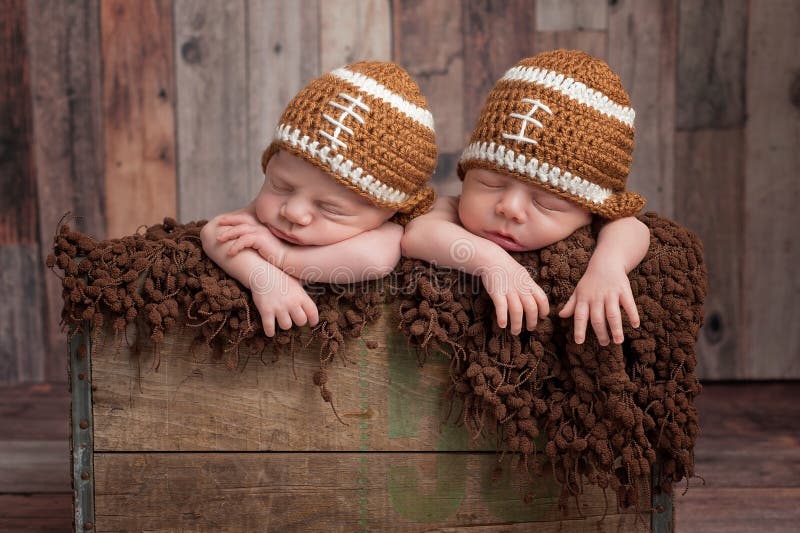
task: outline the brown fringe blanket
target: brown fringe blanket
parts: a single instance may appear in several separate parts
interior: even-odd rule
[[[695,347],[706,289],[706,273],[699,240],[691,232],[651,212],[639,218],[651,228],[651,247],[644,261],[629,276],[641,319],[641,328],[626,327],[624,345],[600,347],[591,334],[582,346],[571,341],[572,321],[556,316],[583,273],[596,242],[591,227],[582,228],[568,238],[542,250],[514,255],[550,295],[552,313],[532,331],[513,336],[496,325],[492,303],[471,276],[434,268],[420,261],[403,259],[393,275],[383,280],[351,285],[314,284],[306,286],[320,312],[320,323],[304,337],[300,328],[281,331],[273,338],[265,337],[250,293],[203,254],[198,234],[205,221],[180,225],[171,219],[125,238],[99,241],[61,224],[46,264],[62,279],[64,302],[61,321],[72,333],[89,329],[98,333],[107,319],[117,334],[133,322],[144,324],[157,348],[169,330],[181,323],[198,329],[198,337],[216,349],[217,356],[231,369],[239,366],[242,358],[270,350],[276,356],[319,341],[320,370],[313,376],[324,400],[333,404],[326,369],[348,337],[358,338],[364,326],[377,320],[385,302],[396,301],[398,328],[425,353],[439,349],[451,357],[451,399],[461,399],[464,422],[476,436],[487,426],[500,431],[504,450],[518,455],[521,467],[539,474],[543,465],[536,442],[540,441],[562,488],[561,503],[582,493],[582,480],[616,491],[620,507],[638,505],[637,481],[657,461],[663,465],[656,489],[670,493],[673,483],[694,475],[693,449],[698,432],[698,417],[692,401],[702,388],[695,375]]]

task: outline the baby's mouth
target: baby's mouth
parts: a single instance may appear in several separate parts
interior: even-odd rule
[[[522,245],[512,236],[505,233],[493,231],[489,231],[485,233],[485,237],[506,249],[514,251],[522,250]]]
[[[275,236],[285,241],[295,244],[302,244],[302,242],[296,237],[292,235],[286,233],[270,225],[269,228]]]

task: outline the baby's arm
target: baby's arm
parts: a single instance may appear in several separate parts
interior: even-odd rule
[[[480,276],[487,291],[495,304],[498,325],[506,328],[509,313],[511,317],[511,334],[517,334],[521,331],[523,311],[527,319],[527,329],[534,330],[538,315],[544,317],[550,312],[546,294],[532,279],[527,270],[518,263],[501,247],[493,242],[471,233],[461,225],[458,216],[458,199],[453,197],[439,197],[429,213],[416,218],[407,224],[401,245],[404,256],[424,260],[438,266],[456,268],[467,273]]]
[[[362,233],[334,244],[319,246],[304,246],[288,245],[283,257],[282,269],[286,272],[307,281],[314,281],[330,283],[348,283],[385,277],[390,274],[400,259],[400,244],[403,233],[402,226],[387,221],[380,227]]]
[[[606,223],[599,233],[597,245],[584,274],[570,298],[558,315],[565,318],[574,314],[574,340],[579,344],[585,340],[585,331],[589,319],[600,344],[604,346],[609,343],[606,320],[608,320],[614,342],[619,345],[624,340],[620,307],[623,307],[633,327],[639,327],[639,318],[627,274],[639,264],[649,250],[650,232],[646,225],[634,217],[627,217]]]
[[[204,251],[218,266],[251,290],[254,301],[260,313],[265,334],[271,337],[275,334],[275,320],[282,329],[288,329],[294,324],[301,326],[307,323],[312,327],[318,323],[318,311],[314,303],[297,280],[287,275],[264,259],[255,250],[244,250],[233,256],[228,254],[231,242],[218,242],[217,235],[221,231],[217,217],[207,223],[203,228],[200,235]]]

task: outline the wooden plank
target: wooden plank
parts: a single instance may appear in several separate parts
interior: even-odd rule
[[[741,259],[745,251],[742,241],[744,226],[743,200],[744,178],[744,129],[702,130],[677,133],[675,141],[675,196],[681,200],[675,204],[675,217],[700,237],[708,271],[709,292],[704,305],[705,322],[698,340],[698,375],[704,379],[735,379],[747,377],[747,366],[741,338]]]
[[[389,0],[327,0],[320,7],[319,19],[320,25],[320,69],[324,72],[358,61],[367,60],[387,61],[391,59],[392,35],[391,7]]]
[[[7,532],[24,531],[69,531],[72,525],[71,504],[71,493],[55,493],[53,494],[0,494],[0,530]]]
[[[26,10],[23,0],[0,0],[0,177],[4,180],[0,197],[0,246],[15,244],[30,244],[37,241],[37,211],[36,178],[33,164],[32,147],[33,142],[29,68],[29,61],[26,43]]]
[[[796,178],[800,163],[800,130],[798,116],[800,77],[800,31],[800,4],[789,0],[770,2],[754,2],[749,4],[747,74],[747,123],[745,132],[746,162],[744,197],[745,220],[743,246],[744,254],[742,318],[746,367],[740,375],[752,379],[791,379],[800,377],[800,328],[785,325],[800,323],[800,277],[795,273],[800,260],[800,245],[796,237],[800,184]]]
[[[246,172],[237,183],[238,187],[246,189],[246,198],[253,198],[260,189],[264,178],[260,163],[262,152],[271,141],[280,116],[288,103],[305,84],[320,74],[319,59],[319,0],[306,0],[290,3],[280,0],[250,0],[247,5],[247,74],[247,154],[245,164]]]
[[[567,49],[574,49],[581,50],[602,60],[607,61],[608,55],[608,35],[607,31],[590,31],[565,30],[559,31],[536,32],[534,36],[534,47],[537,52],[541,51],[558,49],[562,48]]]
[[[606,30],[608,26],[608,2],[593,0],[536,0],[536,31],[581,30]]]
[[[747,0],[716,1],[682,0],[679,5],[679,30],[677,74],[677,124],[678,130],[694,130],[704,128],[728,128],[742,126],[745,121],[745,89],[746,41],[743,37],[747,30]]]
[[[236,531],[249,530],[317,530],[321,531],[386,530],[421,531],[439,527],[523,522],[536,523],[537,531],[567,530],[576,532],[634,530],[638,517],[638,527],[649,523],[649,514],[618,513],[612,498],[607,508],[600,488],[587,486],[581,501],[581,521],[574,500],[563,518],[557,508],[558,492],[549,471],[543,479],[513,482],[508,465],[496,481],[491,480],[496,463],[495,454],[427,453],[407,454],[311,453],[203,454],[116,453],[96,455],[96,524],[99,530],[207,529]],[[523,503],[525,493],[532,492],[531,504]],[[606,509],[609,515],[600,521]]]
[[[272,364],[270,354],[264,355],[265,364],[254,354],[241,371],[230,371],[218,360],[214,360],[205,346],[191,346],[194,330],[167,335],[161,351],[160,369],[151,371],[153,350],[146,344],[138,357],[124,344],[117,350],[112,334],[92,356],[95,448],[99,451],[186,451],[333,450],[338,451],[369,450],[443,450],[496,449],[492,442],[469,443],[465,428],[441,424],[449,409],[443,398],[449,379],[445,357],[441,357],[420,368],[415,354],[391,325],[388,305],[380,322],[371,327],[360,341],[346,344],[346,367],[339,358],[329,371],[329,384],[338,414],[348,425],[341,425],[328,404],[323,401],[311,377],[319,367],[318,347],[298,351],[293,364],[288,356]],[[137,333],[131,330],[127,338],[133,343]],[[375,349],[366,349],[366,342],[377,343]],[[457,416],[460,407],[454,406],[453,416]]]
[[[677,521],[682,531],[701,531],[705,533],[749,533],[755,531],[765,531],[786,532],[795,531],[800,520],[800,508],[797,504],[800,499],[800,488],[796,487],[788,488],[757,487],[749,488],[722,488],[690,490],[685,496],[681,496],[681,491],[676,495]]]
[[[19,439],[11,441],[0,441],[0,493],[46,493],[53,492],[62,493],[70,490],[69,446],[66,440],[49,441],[39,440],[24,441]]]
[[[0,306],[0,384],[10,384],[42,380],[45,375],[45,331],[42,321],[43,282],[39,247],[35,244],[0,245],[0,291],[7,305]]]
[[[103,99],[106,203],[108,211],[108,237],[115,238],[134,233],[140,225],[160,223],[165,216],[175,217],[177,209],[176,190],[173,61],[172,0],[148,0],[134,5],[124,0],[110,0],[101,4],[102,51],[103,57]]]
[[[456,0],[401,0],[393,2],[393,59],[409,71],[419,85],[435,119],[437,145],[442,153],[460,152],[465,145],[468,136],[463,114],[464,74],[462,3]],[[455,174],[445,176],[437,171],[435,178],[437,184],[454,178]]]
[[[69,395],[66,383],[39,383],[13,386],[0,388],[0,422],[3,428],[1,441],[37,440],[63,441],[65,447],[69,436],[68,418],[69,408]]]
[[[189,0],[176,0],[174,10],[176,73],[178,161],[178,216],[181,221],[207,219],[219,213],[240,208],[250,200],[249,187],[245,186],[248,166],[246,159],[247,154],[246,35],[245,6],[244,1],[228,2],[196,2]]]
[[[46,289],[41,301],[45,302],[44,329],[37,338],[45,343],[44,379],[63,382],[66,378],[65,342],[59,326],[62,304],[60,279],[44,269],[42,259],[49,251],[59,220],[67,210],[79,217],[69,222],[73,228],[104,239],[106,235],[101,114],[102,95],[101,90],[99,7],[97,0],[66,2],[50,0],[31,0],[26,3],[35,143],[34,150],[37,187],[40,249],[37,254],[38,266],[44,274]]]
[[[677,40],[677,3],[669,0],[646,2],[621,0],[609,8],[609,43],[608,56],[610,65],[620,76],[636,111],[636,134],[633,161],[628,181],[628,189],[641,193],[648,201],[645,211],[656,211],[666,217],[674,217],[674,181],[675,83]]]

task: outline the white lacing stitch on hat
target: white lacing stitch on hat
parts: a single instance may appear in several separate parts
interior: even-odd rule
[[[518,134],[502,133],[503,138],[523,142],[531,143],[537,145],[537,141],[531,138],[525,136],[528,123],[532,123],[540,129],[544,127],[542,123],[538,120],[533,118],[533,114],[540,109],[551,115],[554,113],[545,104],[538,100],[527,98],[522,98],[522,102],[531,104],[532,108],[524,115],[517,113],[511,113],[509,117],[521,119],[522,123]]]
[[[361,97],[355,98],[346,93],[339,93],[339,97],[349,102],[349,107],[332,100],[327,104],[342,111],[337,120],[327,114],[323,113],[323,118],[335,126],[335,128],[332,134],[320,129],[319,134],[331,141],[333,150],[339,147],[346,151],[347,146],[339,137],[340,133],[344,131],[352,136],[354,132],[351,128],[347,127],[344,122],[348,116],[353,116],[359,123],[364,124],[364,118],[355,111],[356,107],[370,113],[370,108],[361,101]]]
[[[528,161],[524,154],[516,155],[514,151],[502,145],[491,143],[482,142],[469,144],[461,155],[460,162],[465,162],[469,160],[482,160],[495,163],[517,172],[527,175],[532,178],[597,204],[601,204],[613,195],[613,191],[588,181],[561,169],[556,166],[550,166],[547,162],[542,163],[532,156]]]
[[[632,127],[636,113],[632,108],[623,106],[613,101],[599,91],[593,89],[581,82],[549,70],[530,67],[516,66],[508,70],[501,80],[512,80],[528,82],[544,86],[555,90],[606,115],[616,119]]]
[[[322,162],[331,168],[332,172],[341,176],[379,200],[392,204],[401,204],[409,199],[409,195],[386,185],[370,174],[366,174],[361,167],[357,167],[353,161],[345,158],[342,154],[331,155],[332,147],[325,145],[320,145],[319,141],[309,142],[311,137],[302,134],[300,130],[289,125],[282,124],[277,127],[275,134],[275,140],[286,142],[304,151]]]
[[[381,100],[403,113],[418,123],[433,131],[434,129],[434,123],[432,114],[427,110],[417,106],[396,93],[395,93],[374,79],[360,73],[349,70],[345,68],[338,68],[331,72],[332,75],[350,83],[363,92]]]

